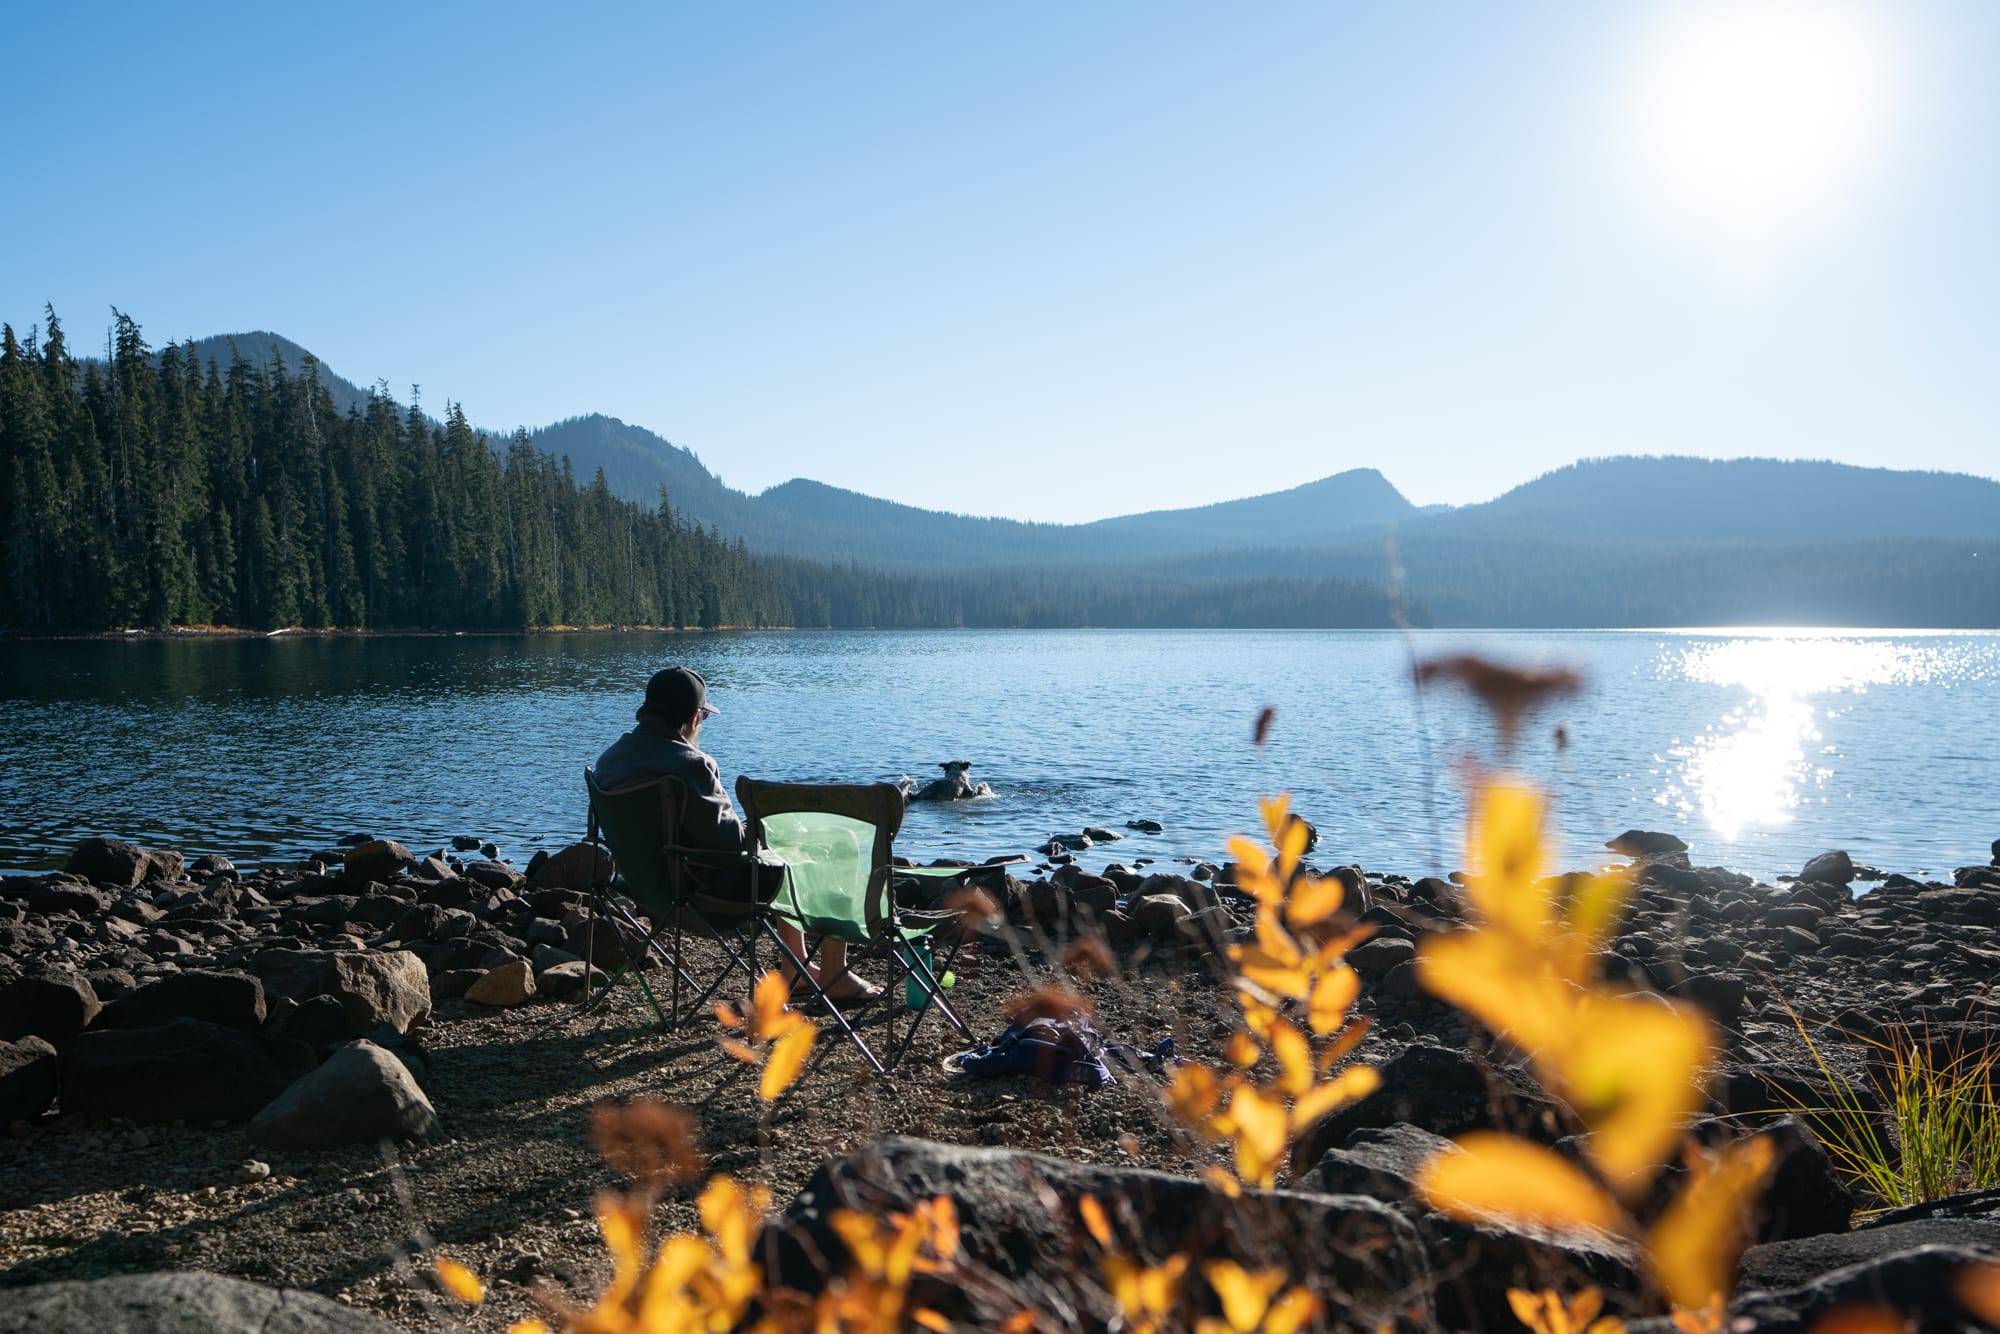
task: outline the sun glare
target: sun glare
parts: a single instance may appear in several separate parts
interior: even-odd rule
[[[1635,172],[1666,209],[1729,249],[1759,257],[1781,239],[1831,213],[1860,185],[1886,140],[1896,102],[1892,37],[1882,20],[1895,9],[1822,0],[1706,0],[1670,6],[1642,40],[1631,95],[1628,148]]]

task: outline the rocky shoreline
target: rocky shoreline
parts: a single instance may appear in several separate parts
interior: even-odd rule
[[[1164,1120],[1155,1083],[1136,1075],[1094,1092],[946,1076],[937,1059],[957,1046],[935,1025],[902,1074],[883,1082],[834,1040],[807,1083],[822,1090],[762,1113],[740,1067],[715,1051],[712,1022],[657,1032],[634,986],[587,1014],[574,1003],[592,970],[622,964],[616,942],[585,914],[596,855],[580,844],[517,870],[475,839],[431,857],[373,838],[296,865],[240,874],[224,860],[87,840],[62,872],[0,881],[0,1332],[36,1326],[20,1313],[107,1275],[190,1269],[314,1294],[404,1328],[506,1328],[538,1284],[586,1298],[610,1269],[591,1220],[591,1198],[615,1180],[586,1143],[587,1109],[603,1097],[657,1096],[695,1108],[712,1165],[770,1184],[796,1235],[815,1236],[833,1198],[889,1209],[949,1183],[970,1218],[965,1245],[1003,1270],[1032,1270],[1079,1329],[1105,1327],[1104,1293],[1062,1268],[1070,1241],[1049,1218],[1049,1199],[1127,1200],[1156,1250],[1229,1248],[1227,1237],[1197,1235],[1219,1206],[1197,1170],[1217,1158]],[[1703,1005],[1728,1036],[1702,1137],[1773,1123],[1787,1148],[1732,1308],[1756,1329],[1792,1330],[1854,1291],[1907,1293],[1929,1328],[1977,1328],[1950,1303],[1948,1273],[1975,1256],[2000,1257],[2000,1191],[1868,1218],[1807,1126],[1783,1113],[1832,1096],[1802,1032],[1840,1069],[1866,1075],[1874,1037],[1908,1026],[1953,1053],[2000,1048],[2000,864],[1960,868],[1949,883],[1888,874],[1858,897],[1846,854],[1827,854],[1781,885],[1691,863],[1684,847],[1633,833],[1617,846],[1641,865],[1639,888],[1603,962],[1625,984]],[[1343,867],[1350,905],[1376,934],[1351,954],[1375,1028],[1356,1056],[1382,1069],[1382,1091],[1314,1126],[1269,1207],[1332,1292],[1336,1327],[1512,1328],[1505,1287],[1592,1280],[1619,1302],[1642,1287],[1631,1255],[1447,1223],[1410,1198],[1410,1174],[1441,1137],[1497,1125],[1560,1142],[1563,1117],[1485,1034],[1416,986],[1415,941],[1463,920],[1456,884]],[[1213,963],[1253,919],[1226,866],[1196,866],[1197,879],[1137,866],[1082,872],[1054,840],[1036,879],[1006,864],[976,873],[1005,915],[963,958],[955,1001],[982,1038],[997,1032],[1007,999],[1060,972],[1069,942],[1101,935],[1118,966],[1091,987],[1101,1029],[1144,1046],[1172,1035],[1183,1058],[1219,1062],[1236,1011]],[[419,1274],[436,1247],[487,1275],[493,1297],[471,1314],[438,1296]],[[684,1226],[691,1204],[678,1195],[664,1209]]]

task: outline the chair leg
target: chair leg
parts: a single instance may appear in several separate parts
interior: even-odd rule
[[[908,941],[898,941],[891,949],[892,957],[907,981],[914,981],[924,995],[923,1003],[913,1008],[908,1031],[892,1052],[889,1064],[892,1069],[896,1068],[913,1044],[919,1027],[928,1011],[933,1007],[968,1041],[972,1040],[972,1032],[944,998],[943,976],[949,971],[964,943],[962,934],[946,955],[925,966]],[[906,991],[899,1003],[908,1008]]]
[[[886,1075],[887,1070],[820,984],[807,969],[805,961],[798,956],[766,919],[760,918],[757,924],[777,945],[780,950],[791,962],[798,975],[814,992],[823,1008],[830,1014],[878,1075]]]

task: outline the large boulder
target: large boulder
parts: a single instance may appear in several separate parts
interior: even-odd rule
[[[318,951],[267,949],[253,956],[246,966],[262,980],[267,997],[303,1000],[327,994],[339,999],[349,1014],[349,1033],[359,1034],[375,1024],[383,1022],[403,1033],[428,1020],[431,1010],[431,995],[425,961],[406,951]]]
[[[396,1327],[306,1290],[272,1288],[214,1274],[181,1272],[119,1275],[100,1279],[63,1281],[0,1290],[0,1334],[396,1334]]]
[[[245,974],[190,970],[152,981],[106,1006],[97,1023],[103,1028],[144,1028],[161,1026],[180,1018],[192,1018],[233,1027],[254,1028],[263,1024],[267,1014],[262,984],[256,977]]]
[[[179,877],[183,868],[182,856],[178,851],[147,849],[112,838],[90,838],[78,843],[64,869],[95,884],[121,889],[135,888],[150,879]]]
[[[1786,1290],[1809,1286],[1832,1272],[1880,1262],[1890,1257],[1930,1247],[1974,1248],[2000,1260],[2000,1219],[1937,1216],[1754,1246],[1745,1251],[1738,1265],[1739,1290]]]
[[[1798,879],[1805,882],[1845,886],[1855,880],[1856,868],[1849,854],[1843,850],[1833,850],[1815,856],[1806,863],[1799,874]]]
[[[528,881],[536,888],[587,891],[593,884],[608,883],[616,870],[610,852],[601,846],[585,842],[574,843],[543,859],[533,869]]]
[[[359,884],[389,881],[411,866],[416,859],[409,849],[397,841],[386,839],[372,839],[348,849],[343,857],[343,871],[347,880]]]
[[[1010,1286],[1031,1287],[1046,1310],[1062,1311],[1064,1328],[1097,1332],[1111,1327],[1117,1309],[1097,1282],[1097,1266],[1078,1257],[1094,1246],[1078,1214],[1078,1201],[1090,1195],[1104,1208],[1120,1248],[1151,1264],[1179,1252],[1201,1260],[1231,1258],[1250,1267],[1280,1266],[1319,1294],[1335,1328],[1428,1327],[1429,1271],[1412,1225],[1394,1210],[1366,1198],[1251,1191],[1234,1198],[1201,1179],[1075,1163],[1009,1150],[970,1148],[891,1136],[821,1165],[776,1225],[779,1277],[788,1285],[809,1292],[823,1285],[825,1272],[844,1263],[849,1252],[828,1221],[836,1209],[858,1209],[878,1218],[943,1194],[956,1202],[963,1257],[1000,1280],[992,1291],[968,1284],[923,1291],[924,1303],[967,1328],[991,1328],[1013,1312],[994,1298]]]
[[[249,1130],[252,1141],[279,1150],[317,1150],[386,1139],[413,1140],[426,1138],[438,1128],[435,1109],[402,1062],[395,1055],[371,1042],[357,1041],[339,1048],[323,1065],[301,1077],[255,1115]]]
[[[1438,1136],[1451,1137],[1476,1129],[1501,1129],[1548,1139],[1555,1129],[1550,1100],[1531,1081],[1506,1068],[1482,1062],[1463,1050],[1416,1043],[1379,1067],[1380,1087],[1367,1097],[1316,1122],[1302,1134],[1294,1151],[1295,1176],[1318,1164],[1328,1150],[1342,1146],[1356,1130],[1407,1123]]]
[[[466,990],[463,999],[479,1004],[510,1009],[536,997],[536,985],[532,966],[528,960],[516,959],[489,970]]]
[[[1821,1319],[1843,1308],[1889,1308],[1903,1324],[1902,1328],[1942,1334],[1975,1334],[1993,1327],[1962,1308],[1954,1296],[1955,1281],[1971,1266],[1994,1263],[2000,1254],[1977,1246],[1942,1242],[1868,1256],[1843,1267],[1819,1273],[1800,1285],[1784,1289],[1743,1288],[1730,1308],[1728,1329],[1746,1334],[1810,1334],[1830,1328]]]
[[[61,1072],[62,1111],[97,1119],[119,1116],[142,1122],[248,1120],[316,1064],[312,1049],[300,1041],[232,1029],[194,1019],[182,1019],[158,1028],[94,1031],[77,1036],[64,1054]]]
[[[1343,1146],[1328,1149],[1305,1181],[1327,1194],[1364,1194],[1391,1204],[1412,1200],[1414,1180],[1423,1163],[1436,1154],[1452,1149],[1451,1141],[1414,1125],[1402,1123],[1386,1127],[1356,1130]]]
[[[60,1046],[87,1027],[103,1008],[90,982],[77,974],[55,972],[20,977],[0,993],[0,1039],[11,1040],[33,1035]]]
[[[0,1042],[0,1125],[37,1118],[53,1104],[58,1090],[59,1061],[55,1048],[43,1039],[30,1036],[15,1042]]]

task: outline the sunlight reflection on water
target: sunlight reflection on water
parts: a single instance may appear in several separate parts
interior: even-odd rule
[[[1669,780],[1654,801],[1687,816],[1697,814],[1710,829],[1732,845],[1751,832],[1773,830],[1791,824],[1800,805],[1818,800],[1836,775],[1839,746],[1827,743],[1820,721],[1838,718],[1843,711],[1816,704],[1824,696],[1864,694],[1875,686],[1933,686],[1946,689],[1983,678],[1992,671],[1990,656],[1972,653],[1962,646],[1778,634],[1690,645],[1662,654],[1663,672],[1693,683],[1747,693],[1699,736],[1669,746],[1664,762],[1673,762]]]

